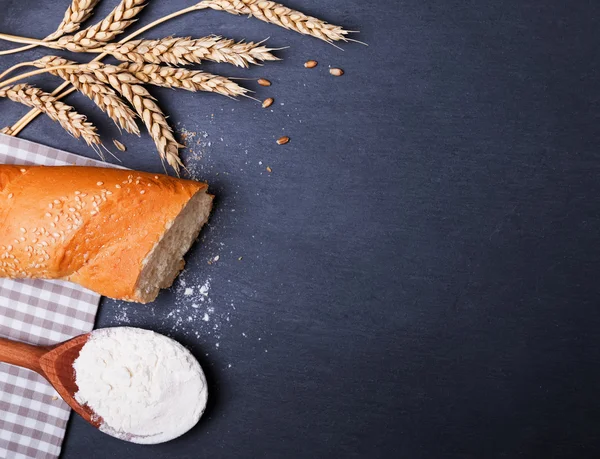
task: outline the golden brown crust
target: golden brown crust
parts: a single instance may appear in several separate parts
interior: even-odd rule
[[[199,191],[206,191],[207,184],[154,174],[125,170],[74,166],[58,167],[0,165],[0,277],[62,279],[70,280],[108,297],[137,301],[135,287],[145,258],[192,196]]]

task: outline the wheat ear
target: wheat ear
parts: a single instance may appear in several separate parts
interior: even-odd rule
[[[172,19],[194,11],[210,8],[217,10],[223,10],[233,14],[247,14],[252,15],[266,22],[274,23],[288,29],[294,30],[300,33],[311,35],[330,43],[334,41],[349,41],[345,36],[351,32],[342,28],[308,16],[276,3],[263,1],[256,5],[257,0],[204,0],[196,4],[182,9],[161,18],[143,27],[121,40],[122,44],[139,36],[146,31],[156,26]],[[12,126],[11,133],[16,136],[36,115],[36,111],[32,111]],[[66,85],[62,85],[54,92],[58,94]],[[98,60],[105,56],[104,52],[94,59]],[[72,91],[68,90],[58,97],[63,97]]]
[[[63,36],[77,31],[83,22],[87,20],[92,14],[94,8],[99,1],[100,0],[73,0],[72,4],[68,7],[62,21],[57,28],[55,32],[48,36],[47,36],[45,40],[54,40]]]
[[[103,64],[99,62],[94,62],[87,64],[81,64],[81,69],[94,75],[99,81],[112,87],[124,97],[134,108],[144,123],[148,131],[153,139],[158,150],[159,156],[178,172],[180,167],[183,166],[178,151],[182,146],[175,139],[172,130],[168,124],[165,115],[155,102],[153,98],[143,86],[143,82],[127,71],[116,66]]]
[[[78,30],[83,22],[87,20],[91,15],[95,6],[100,0],[73,0],[64,15],[63,19],[55,31],[44,39],[44,41],[50,41],[55,40],[63,36],[63,35],[72,33]],[[0,55],[4,55],[16,53],[34,48],[39,45],[35,44],[8,50],[0,52]]]
[[[203,72],[152,64],[125,63],[118,66],[132,74],[142,82],[163,87],[184,89],[192,92],[201,91],[218,93],[230,97],[234,97],[246,95],[249,91],[236,83],[225,77]]]
[[[30,107],[36,108],[47,115],[53,120],[57,122],[67,131],[76,138],[83,138],[86,143],[91,146],[96,145],[101,145],[100,138],[94,125],[86,121],[86,117],[76,112],[74,108],[57,100],[54,96],[45,92],[40,89],[27,84],[20,84],[12,86],[6,86],[0,89],[0,97],[5,97]]]
[[[312,36],[330,43],[334,41],[348,41],[347,34],[351,32],[346,30],[340,26],[334,25],[289,8],[281,4],[272,1],[256,0],[204,0],[196,5],[196,9],[202,9],[209,8],[226,12],[237,15],[246,15],[253,16],[260,20],[306,35]]]
[[[145,0],[122,0],[120,4],[115,7],[108,16],[98,23],[83,30],[74,35],[67,35],[60,38],[57,41],[46,44],[50,47],[62,49],[67,49],[74,52],[83,52],[87,49],[92,48],[96,48],[112,40],[126,29],[130,25],[135,22],[135,18],[145,6]]]
[[[275,61],[279,59],[270,52],[274,50],[266,47],[261,43],[247,42],[239,42],[218,36],[209,36],[198,39],[175,37],[171,37],[155,40],[136,40],[121,44],[117,43],[107,44],[102,48],[90,51],[107,53],[122,61],[141,63],[180,65],[199,63],[204,60],[220,63],[227,63],[246,68],[251,64],[258,64],[264,61]]]
[[[113,89],[106,85],[96,80],[93,75],[87,74],[77,70],[68,69],[50,70],[51,74],[58,76],[64,80],[71,83],[76,89],[89,98],[119,126],[128,132],[139,136],[140,132],[135,120],[136,115],[119,97]],[[36,67],[41,68],[48,68],[69,65],[76,65],[77,63],[60,57],[52,56],[48,56],[31,63]]]

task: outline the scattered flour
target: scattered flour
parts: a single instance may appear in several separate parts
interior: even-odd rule
[[[208,297],[209,290],[210,288],[210,278],[205,281],[205,282],[199,289],[200,296],[200,300],[203,301]]]
[[[176,281],[172,289],[175,295],[175,303],[173,309],[165,315],[161,325],[169,328],[173,332],[182,333],[189,337],[201,338],[206,337],[216,340],[220,339],[225,326],[232,328],[231,314],[235,309],[233,302],[224,300],[225,295],[220,294],[219,302],[215,304],[212,297],[212,277],[198,278],[197,274],[185,270]],[[209,258],[214,261],[214,256]]]
[[[234,331],[236,326],[234,300],[226,288],[222,289],[212,282],[212,276],[222,278],[218,273],[219,267],[231,263],[245,263],[247,259],[243,253],[235,253],[226,249],[223,243],[214,237],[229,225],[237,225],[238,214],[243,217],[243,209],[235,209],[238,190],[234,188],[227,190],[227,199],[219,200],[207,226],[203,231],[199,243],[202,248],[200,258],[187,261],[196,269],[183,271],[170,289],[170,304],[149,304],[140,309],[139,305],[121,302],[114,318],[120,324],[146,323],[148,314],[165,334],[193,340],[202,346],[219,347],[214,343],[223,341],[229,330]],[[187,147],[182,155],[190,178],[197,180],[208,180],[217,197],[222,194],[219,188],[221,177],[236,173],[239,170],[257,170],[262,175],[265,169],[257,165],[259,158],[254,157],[247,144],[229,145],[223,137],[213,136],[202,130],[186,128],[185,123],[179,122],[177,126],[178,135]],[[233,155],[234,163],[229,156],[225,162],[222,155],[212,154],[234,147],[239,154]],[[213,114],[209,116],[205,125],[210,125],[215,122]],[[234,333],[239,336],[240,329]]]

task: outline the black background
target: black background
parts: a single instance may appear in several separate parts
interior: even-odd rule
[[[206,370],[211,394],[208,410],[196,429],[173,442],[152,447],[129,444],[104,435],[72,416],[62,458],[405,457],[598,457],[600,409],[598,395],[600,314],[598,308],[600,254],[598,198],[600,194],[598,53],[600,4],[596,1],[521,0],[435,1],[289,0],[286,4],[355,30],[370,47],[347,43],[342,52],[320,41],[253,20],[217,12],[195,12],[149,32],[146,37],[219,34],[251,40],[269,39],[284,61],[247,71],[223,64],[204,67],[219,74],[273,80],[270,89],[242,80],[260,98],[275,97],[271,112],[251,100],[234,101],[215,95],[151,89],[179,132],[198,132],[183,155],[195,178],[208,181],[217,198],[212,221],[188,257],[188,271],[150,307],[103,300],[96,326],[134,325],[169,334],[191,348]],[[0,31],[42,38],[58,25],[69,1],[1,0]],[[81,96],[67,99],[96,122],[108,146],[119,137],[129,150],[118,154],[126,167],[161,171],[150,137],[120,136],[108,120]],[[21,136],[87,156],[95,154],[49,120],[39,118]],[[141,16],[142,24],[194,2],[152,0]],[[197,287],[210,278],[209,296],[195,309],[181,282]],[[0,125],[12,123],[27,110],[11,102],[0,102]],[[23,55],[0,58],[1,67],[45,53],[39,49]],[[341,79],[329,76],[328,65],[341,67],[347,72]],[[57,80],[40,78],[39,85],[50,90]],[[284,147],[274,141],[284,133],[293,139]],[[313,71],[302,66],[309,58],[321,62]],[[117,3],[104,0],[97,18]],[[207,307],[215,307],[208,322],[201,320]]]

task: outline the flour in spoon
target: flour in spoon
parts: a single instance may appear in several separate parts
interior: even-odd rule
[[[94,330],[73,364],[78,390],[74,398],[81,404],[87,404],[102,421],[100,430],[113,436],[136,443],[147,444],[161,443],[180,436],[195,425],[204,411],[207,399],[206,379],[198,362],[187,349],[172,339],[148,330],[126,327],[117,327]]]

